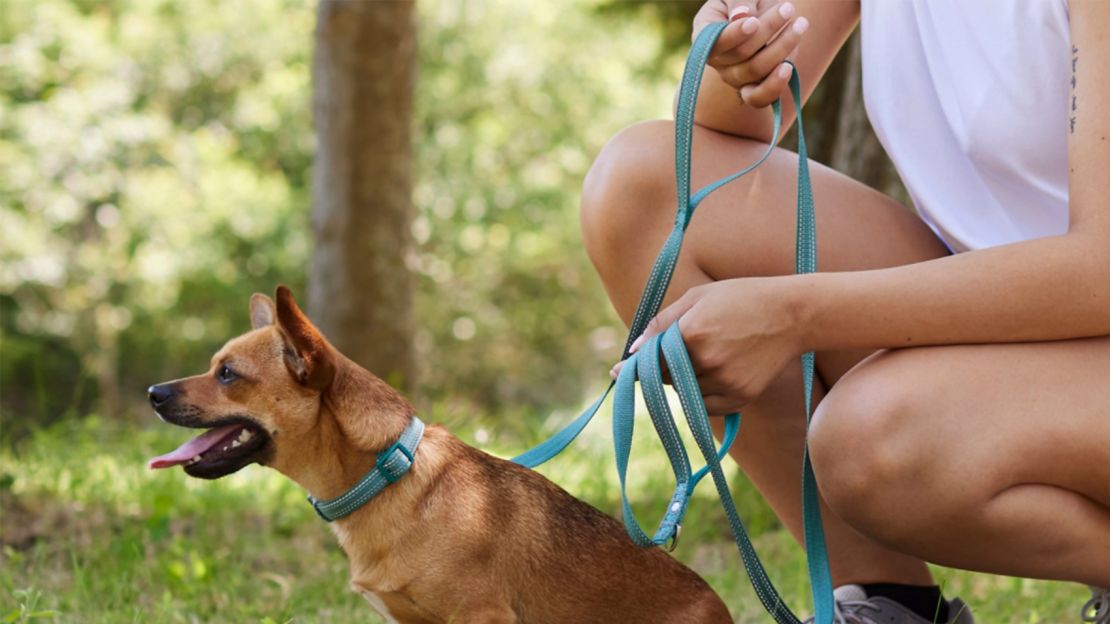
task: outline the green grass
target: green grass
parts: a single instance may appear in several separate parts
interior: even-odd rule
[[[15,443],[3,439],[0,450],[0,622],[379,622],[361,598],[347,588],[346,561],[326,525],[318,520],[297,486],[257,465],[215,483],[190,479],[178,470],[150,473],[144,459],[178,445],[188,434],[168,426],[136,427],[92,417],[41,430]],[[981,622],[1073,622],[1086,594],[1082,587],[936,569],[948,595],[960,595],[973,606]],[[699,571],[722,595],[740,622],[768,622],[748,585],[723,517],[706,485],[692,503],[677,556]],[[806,611],[809,600],[803,554],[734,469],[729,474],[742,512],[757,536],[755,542],[781,592],[796,610]],[[572,492],[615,516],[620,508],[606,423],[599,423],[543,472]],[[652,523],[671,494],[662,453],[643,439],[637,441],[632,470],[638,518]],[[454,427],[464,440],[487,439],[487,445],[510,453],[524,446],[520,441],[500,438],[487,431]]]

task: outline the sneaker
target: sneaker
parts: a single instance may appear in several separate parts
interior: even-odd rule
[[[1094,624],[1110,624],[1110,589],[1095,587],[1091,586],[1092,597],[1084,606],[1081,612],[1081,616],[1082,622]]]
[[[835,589],[834,594],[837,624],[974,624],[974,619],[966,604],[958,598],[949,600],[949,619],[943,623],[923,618],[896,602],[884,597],[868,598],[863,588],[858,585],[845,585]],[[1110,624],[1110,620],[1090,620],[1098,624]],[[813,624],[814,618],[807,619],[805,624]]]

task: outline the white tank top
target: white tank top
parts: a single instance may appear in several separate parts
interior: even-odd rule
[[[894,163],[921,216],[954,251],[964,251],[1063,233],[1068,226],[1068,181],[1067,142],[1070,106],[1071,52],[1067,0],[862,0],[861,27],[863,86],[866,109],[877,136]]]

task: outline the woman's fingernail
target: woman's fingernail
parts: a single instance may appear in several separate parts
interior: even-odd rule
[[[778,76],[784,79],[789,78],[792,72],[792,66],[784,62],[777,71]]]
[[[616,380],[619,374],[619,365],[614,367],[610,370],[609,374],[611,378],[612,379]]]
[[[759,27],[759,19],[752,17],[752,18],[745,19],[741,26],[741,31],[746,34],[751,34],[757,31]]]
[[[729,12],[728,17],[729,21],[735,21],[740,18],[750,13],[750,7],[743,5],[734,8]]]
[[[809,26],[808,20],[804,17],[800,17],[794,22],[793,29],[796,34],[801,35],[805,33]]]
[[[629,348],[629,353],[635,353],[644,341],[644,336],[642,335],[636,339]]]
[[[794,15],[795,9],[794,5],[792,3],[788,2],[783,4],[779,7],[779,12],[780,16],[784,19],[788,19]]]

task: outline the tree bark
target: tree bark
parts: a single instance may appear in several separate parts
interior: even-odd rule
[[[893,165],[872,130],[863,102],[859,33],[857,31],[844,45],[807,102],[805,109],[805,126],[807,142],[810,157],[895,198],[908,207],[912,204]],[[796,127],[783,139],[783,146],[796,150]]]
[[[313,176],[313,227],[315,245],[309,278],[308,308],[315,322],[342,352],[398,388],[411,389],[414,383],[413,320],[413,279],[404,262],[411,247],[413,165],[412,122],[416,59],[414,1],[319,0],[313,68],[315,124],[318,140]]]
[[[834,138],[827,143],[828,151],[822,155],[826,164],[848,175],[909,205],[909,198],[894,167],[871,128],[864,105],[862,91],[862,78],[859,35],[858,30],[843,47],[834,65],[826,76],[826,81],[833,78],[829,86],[837,91],[838,102],[824,102],[828,109],[822,106],[822,123],[835,126]]]

